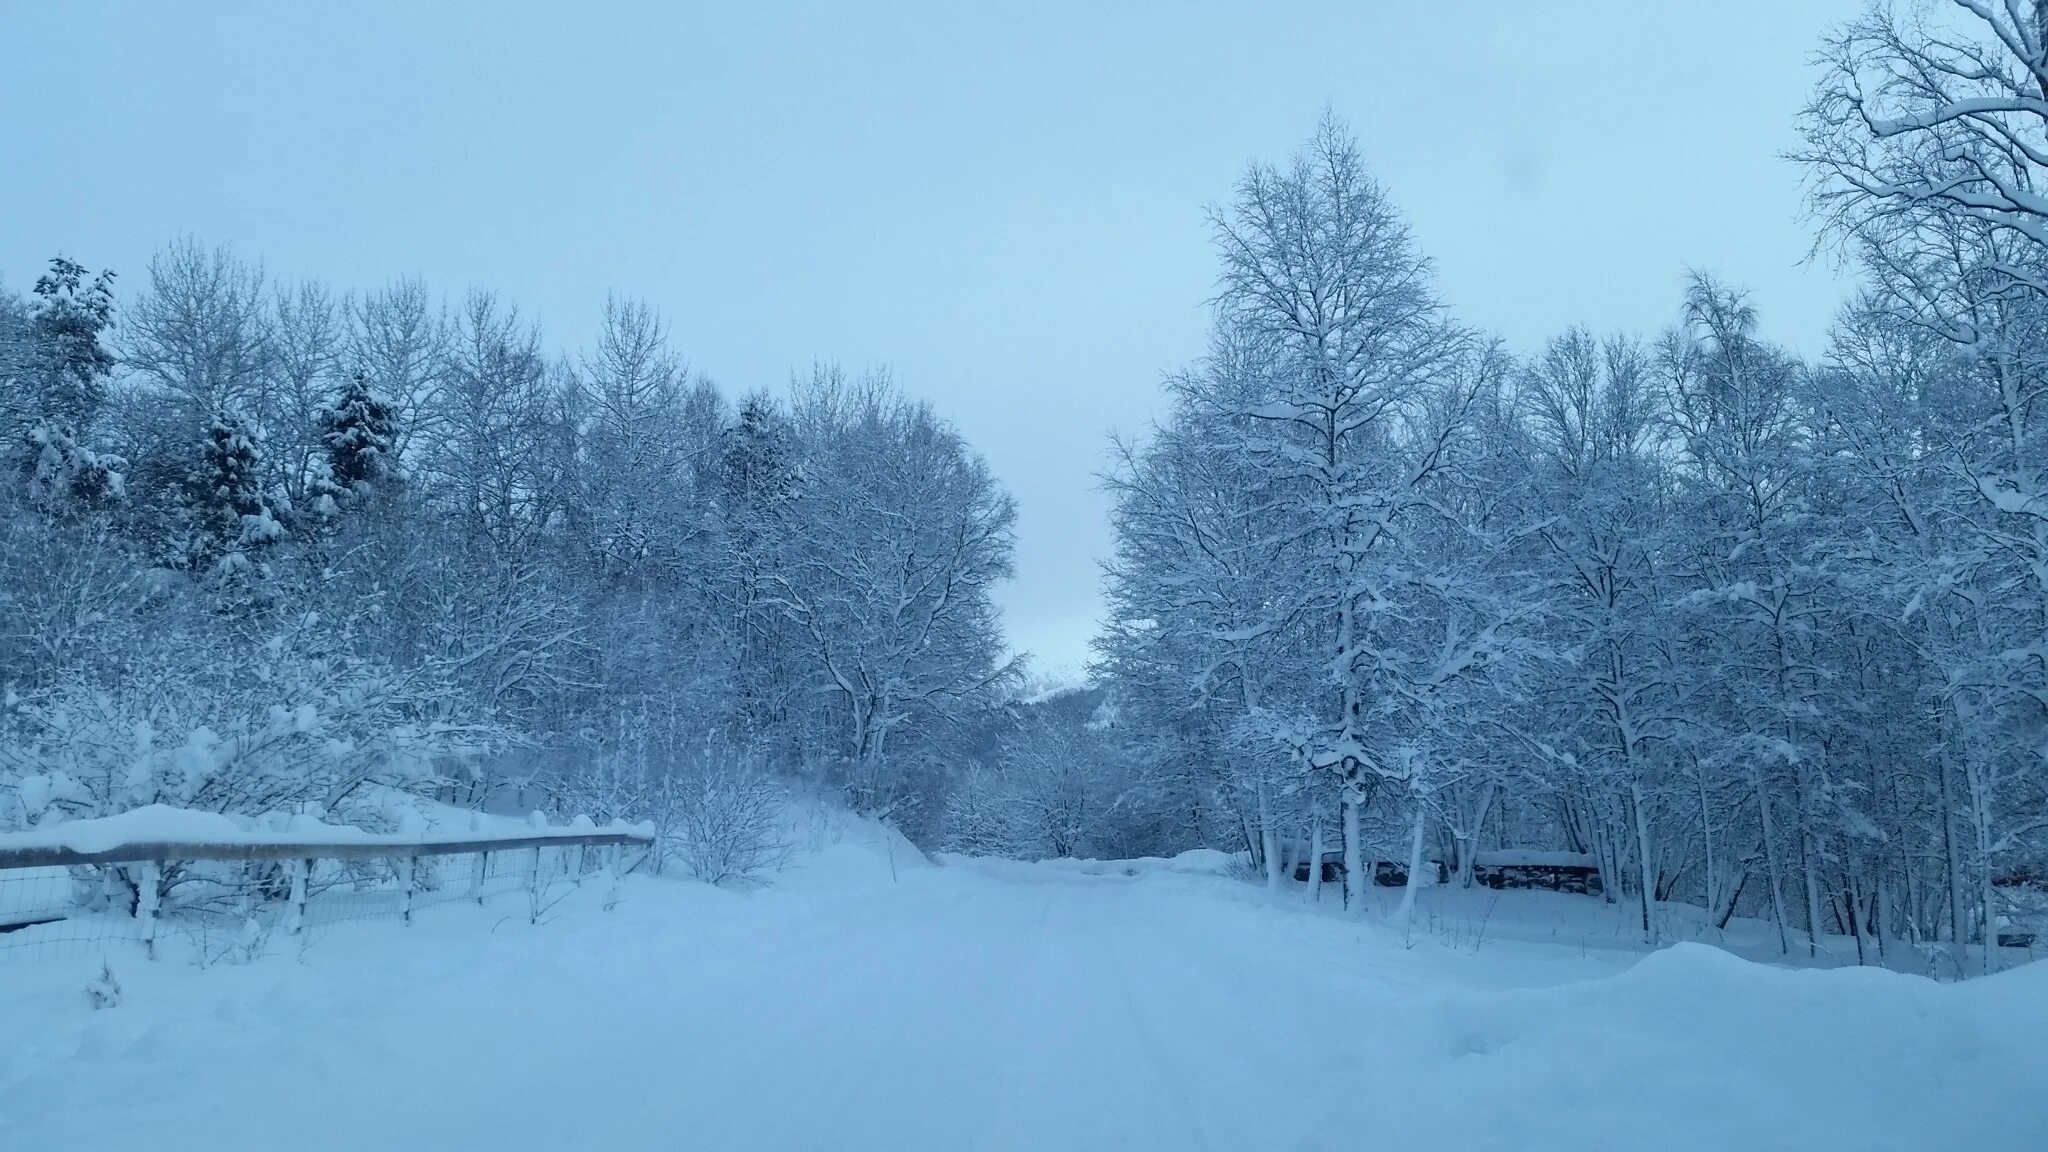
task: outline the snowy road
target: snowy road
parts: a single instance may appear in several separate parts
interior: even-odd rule
[[[439,1149],[517,1150],[1412,1149],[2037,1149],[2048,1146],[2041,1038],[2048,1030],[2048,980],[2028,971],[1954,988],[1880,972],[1782,972],[1693,948],[1658,955],[1615,977],[1634,957],[1507,943],[1460,950],[1282,904],[1225,877],[965,863],[905,871],[899,882],[735,896],[679,883],[644,881],[617,912],[575,907],[539,929],[462,907],[411,930],[380,924],[315,945],[302,963],[276,957],[245,968],[128,964],[124,1005],[92,1013],[71,983],[0,980],[0,1145],[25,1149]]]

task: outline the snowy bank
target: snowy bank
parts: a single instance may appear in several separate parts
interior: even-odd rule
[[[792,862],[791,883],[744,893],[636,876],[613,912],[592,889],[575,890],[541,925],[466,902],[431,910],[409,929],[388,921],[343,924],[302,953],[207,968],[115,958],[123,1003],[95,1012],[83,989],[100,972],[97,955],[11,967],[0,985],[0,1107],[9,1140],[24,1148],[349,1150],[400,1145],[516,1152],[698,1146],[738,1152],[832,1147],[927,1152],[1118,1148],[1460,1149],[1464,1152],[1931,1152],[2035,1152],[2048,1145],[2047,966],[1952,986],[1873,970],[1787,971],[1688,946],[1643,958],[1499,940],[1476,952],[1255,898],[1257,887],[1199,871],[1229,860],[1145,861],[1133,882],[1088,873],[1098,862],[917,864],[883,828],[842,814],[817,831],[817,855]]]
[[[1950,985],[1876,969],[1797,970],[1750,962],[1710,946],[1683,944],[1646,956],[1618,976],[1555,988],[1445,997],[1437,1011],[1424,1061],[1463,1082],[1437,1094],[1448,1122],[1441,1135],[1448,1146],[1506,1147],[1513,1132],[1530,1133],[1521,1148],[1571,1147],[1575,1132],[1583,1149],[2035,1149],[2048,1147],[2048,1056],[2037,1043],[2048,1027],[2048,965],[2031,965],[1979,981]]]
[[[788,805],[782,825],[788,850],[777,868],[764,878],[765,885],[782,891],[822,893],[841,892],[899,882],[905,873],[931,869],[935,863],[896,829],[871,818],[860,816],[833,804],[817,801],[794,801]]]

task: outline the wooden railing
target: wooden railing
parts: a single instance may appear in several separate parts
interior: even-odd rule
[[[468,882],[460,897],[483,903],[490,878],[509,879],[528,896],[528,918],[537,923],[545,909],[544,891],[560,877],[578,884],[600,872],[610,881],[605,907],[616,904],[618,883],[653,851],[654,837],[636,830],[585,828],[543,829],[509,835],[417,838],[378,836],[338,841],[262,839],[251,842],[140,841],[87,850],[63,845],[0,847],[0,896],[10,881],[54,884],[61,877],[67,890],[97,875],[103,890],[116,886],[127,894],[123,930],[106,932],[107,908],[68,907],[70,892],[0,901],[0,934],[91,916],[103,925],[90,939],[136,939],[155,958],[168,888],[189,878],[193,864],[275,862],[282,867],[265,872],[270,884],[262,888],[244,876],[240,915],[251,919],[262,905],[277,926],[292,935],[302,935],[321,862],[391,861],[390,874],[366,887],[362,877],[330,879],[328,889],[348,884],[348,893],[373,892],[395,898],[389,910],[409,925],[421,887],[422,861],[461,855],[474,857],[465,879],[459,866],[451,878],[434,869],[434,881]],[[543,853],[553,852],[563,867],[554,871],[543,868]],[[225,884],[216,876],[205,882],[218,891]],[[449,897],[448,885],[436,882],[435,892]]]

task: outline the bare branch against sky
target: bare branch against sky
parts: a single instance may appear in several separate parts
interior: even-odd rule
[[[1748,286],[1780,338],[1813,352],[1843,292],[1830,269],[1800,265],[1811,241],[1788,151],[1823,31],[1861,7],[1850,0],[1549,4],[1333,3],[1270,21],[1263,5],[676,4],[496,5],[49,4],[9,6],[0,29],[0,268],[27,278],[55,251],[124,272],[132,289],[152,249],[180,233],[233,246],[283,277],[316,276],[347,290],[410,274],[449,294],[484,285],[517,302],[563,346],[588,342],[608,292],[643,297],[664,314],[690,363],[736,393],[782,384],[818,359],[892,366],[899,382],[959,425],[1019,500],[1018,576],[1004,595],[1011,641],[1054,668],[1080,665],[1100,610],[1097,563],[1108,545],[1097,481],[1109,430],[1140,431],[1156,410],[1160,375],[1201,352],[1214,269],[1201,209],[1225,196],[1245,162],[1294,147],[1326,104],[1351,123],[1459,317],[1524,351],[1581,321],[1653,332],[1671,320],[1689,267]]]

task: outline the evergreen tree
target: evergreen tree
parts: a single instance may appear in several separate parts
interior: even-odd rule
[[[111,272],[103,272],[88,282],[83,266],[59,256],[34,286],[32,302],[0,317],[0,438],[0,454],[13,453],[14,463],[28,475],[34,495],[40,502],[74,489],[80,497],[97,500],[118,492],[118,459],[102,460],[78,442],[104,402],[115,359],[100,339],[112,320]]]
[[[747,544],[755,543],[767,512],[790,495],[795,486],[788,434],[782,417],[767,397],[756,393],[743,404],[737,422],[725,432],[720,464],[721,506],[726,524]]]
[[[112,272],[103,271],[87,282],[85,267],[60,255],[51,261],[49,272],[36,281],[28,333],[32,355],[30,386],[38,392],[33,403],[36,418],[52,421],[75,432],[88,426],[103,402],[116,358],[100,341],[112,320]]]
[[[184,493],[190,532],[183,549],[184,566],[196,571],[222,567],[237,567],[247,553],[279,540],[285,532],[260,484],[260,449],[256,437],[235,417],[217,415],[208,428],[199,458],[187,480]]]
[[[756,393],[743,404],[736,423],[724,431],[718,478],[718,508],[727,543],[730,569],[725,583],[736,637],[735,654],[736,723],[741,731],[757,734],[776,719],[777,649],[774,639],[777,617],[771,602],[770,580],[777,566],[773,532],[774,521],[797,488],[785,420],[768,397]]]
[[[125,461],[117,455],[98,453],[78,442],[66,428],[46,419],[31,429],[26,439],[31,497],[52,512],[67,507],[94,508],[125,494]]]
[[[324,494],[340,497],[364,493],[379,484],[395,480],[398,475],[394,452],[397,436],[396,418],[391,407],[371,391],[364,375],[358,371],[321,416],[322,439],[327,449],[328,476]]]

